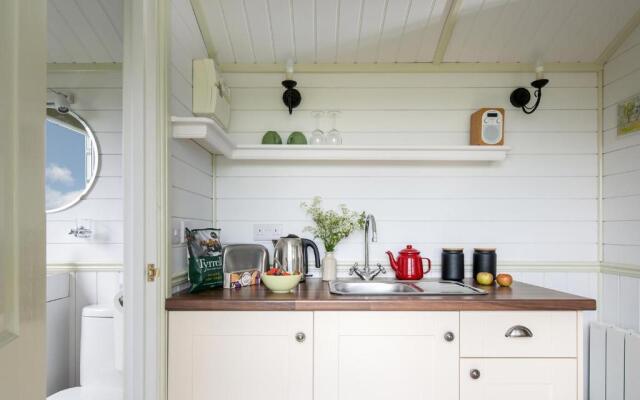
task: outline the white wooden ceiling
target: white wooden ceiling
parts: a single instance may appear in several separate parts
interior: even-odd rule
[[[538,59],[544,62],[594,62],[629,20],[640,8],[640,0],[464,0],[459,15],[454,32],[443,61],[456,62],[520,62],[535,63]]]
[[[103,63],[122,62],[123,32],[123,0],[47,0],[48,36],[48,63]]]
[[[449,5],[448,0],[221,0],[200,0],[219,63],[283,63],[290,57],[301,63],[321,63],[428,62],[432,59]]]
[[[434,56],[452,0],[197,0],[202,7],[204,20],[219,63],[254,63],[263,64],[284,63],[290,57],[298,63],[364,63],[431,62]],[[444,55],[444,62],[475,62],[534,63],[539,60],[543,62],[594,62],[616,35],[640,8],[640,0],[461,0],[451,39]]]

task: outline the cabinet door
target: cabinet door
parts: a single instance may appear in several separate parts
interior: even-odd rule
[[[314,317],[314,381],[314,400],[387,400],[391,399],[448,400],[458,399],[458,372],[459,355],[458,332],[459,320],[457,312],[315,312]],[[454,336],[450,342],[444,338],[448,331]]]
[[[301,400],[312,399],[313,357],[313,316],[311,312],[184,312],[169,312],[169,353],[168,400],[175,400]],[[305,337],[296,337],[301,332]]]
[[[577,359],[464,359],[460,360],[460,400],[577,400]],[[472,377],[472,371],[476,372]]]

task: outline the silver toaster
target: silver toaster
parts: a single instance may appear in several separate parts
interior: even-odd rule
[[[240,271],[245,271],[251,269],[257,269],[262,273],[269,269],[269,254],[266,247],[258,244],[233,244],[224,246],[222,251],[223,265],[223,272],[228,273]]]

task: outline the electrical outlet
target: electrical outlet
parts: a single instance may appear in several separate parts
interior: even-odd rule
[[[278,239],[283,236],[283,224],[253,224],[253,241],[268,241]]]

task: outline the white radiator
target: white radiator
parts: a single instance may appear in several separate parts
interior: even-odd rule
[[[640,335],[636,333],[598,322],[593,322],[590,327],[589,358],[589,400],[640,400]]]

